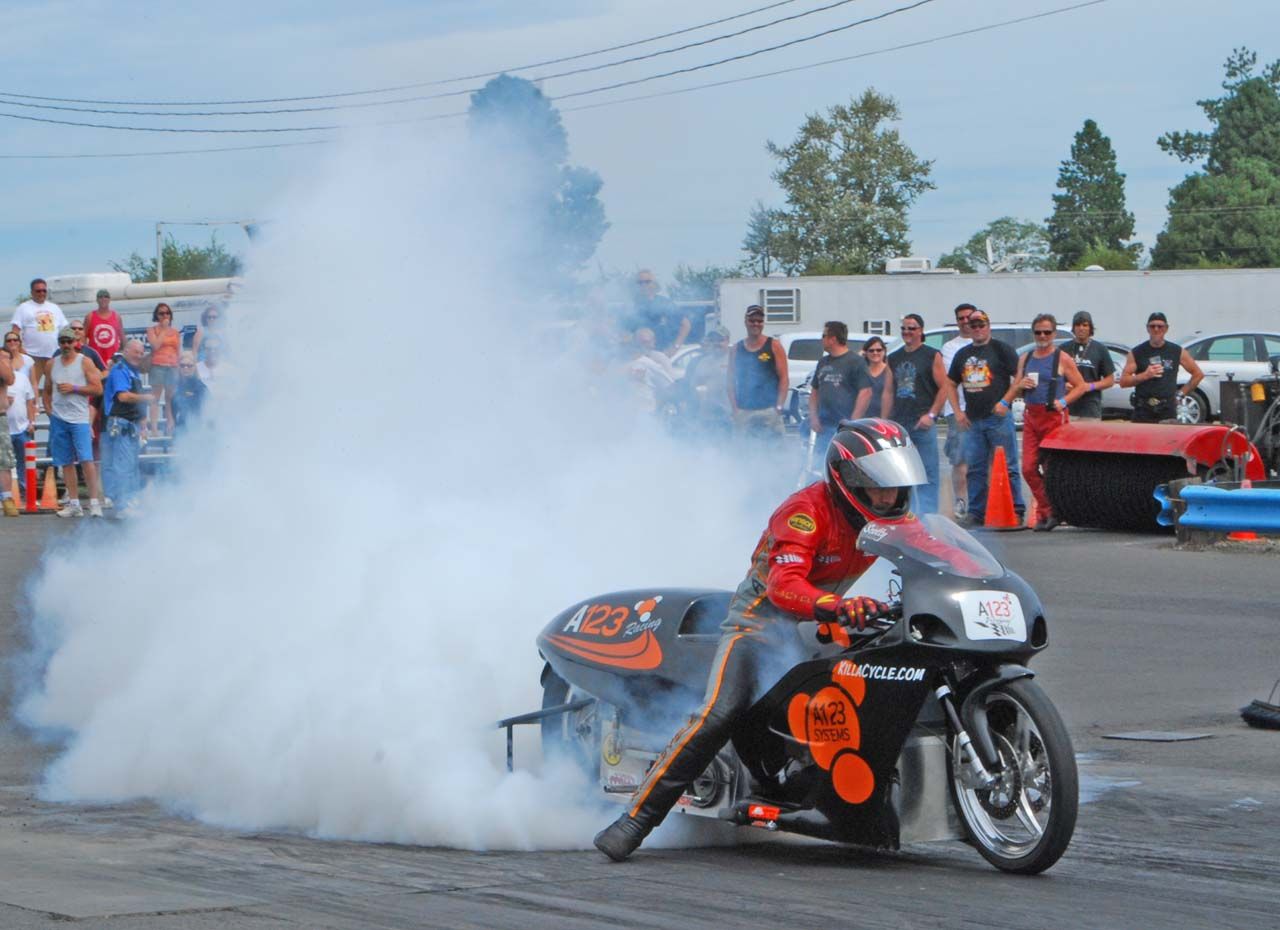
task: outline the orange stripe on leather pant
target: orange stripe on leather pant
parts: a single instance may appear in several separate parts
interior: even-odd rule
[[[762,631],[726,634],[721,639],[709,678],[705,703],[698,715],[675,736],[651,769],[637,792],[629,814],[650,829],[660,823],[690,783],[702,773],[731,736],[733,728],[753,702],[771,682],[760,683],[758,673],[766,654],[778,652],[778,638]]]

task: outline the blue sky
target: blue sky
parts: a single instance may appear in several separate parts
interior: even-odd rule
[[[610,229],[597,256],[604,267],[631,270],[649,264],[665,276],[677,262],[726,264],[737,260],[747,213],[754,202],[781,203],[764,143],[792,139],[802,119],[873,86],[898,98],[904,117],[898,128],[920,157],[933,159],[937,190],[923,196],[912,213],[913,252],[936,257],[997,216],[1043,219],[1049,212],[1058,168],[1084,118],[1094,118],[1114,142],[1141,240],[1150,245],[1163,223],[1167,192],[1189,169],[1155,147],[1163,131],[1205,126],[1195,100],[1218,93],[1223,62],[1234,46],[1248,44],[1265,61],[1280,57],[1280,18],[1264,0],[1112,0],[1077,11],[935,44],[723,87],[579,111],[568,108],[743,76],[871,51],[1071,5],[1071,0],[936,0],[910,12],[747,61],[561,103],[574,161],[600,172]],[[185,6],[114,2],[2,2],[0,33],[9,37],[0,93],[116,100],[213,100],[322,94],[423,81],[500,68],[622,43],[765,5],[766,0],[563,2],[298,2]],[[153,248],[155,221],[268,218],[279,195],[325,155],[323,146],[169,157],[66,160],[0,159],[0,305],[24,289],[30,276],[106,270],[108,261]],[[141,133],[50,125],[0,117],[0,155],[134,152],[295,141],[324,134],[216,135]],[[833,10],[710,46],[602,72],[549,80],[543,90],[556,95],[752,50],[902,6],[908,0],[856,0]],[[365,122],[455,111],[466,106],[464,97],[361,111],[160,121],[137,116],[72,113],[0,105],[0,113],[119,124],[263,127]],[[583,62],[595,63],[701,38],[821,5],[820,0],[800,0],[731,24]],[[457,120],[426,123],[424,131],[445,137],[459,130]],[[233,226],[219,235],[235,251],[247,242]],[[179,238],[202,242],[204,231],[178,229]]]

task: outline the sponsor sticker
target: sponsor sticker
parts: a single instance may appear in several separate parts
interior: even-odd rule
[[[1027,633],[1024,615],[1018,597],[1012,592],[992,591],[969,591],[953,595],[961,609],[967,637],[972,640],[998,640],[1025,641]]]
[[[812,516],[805,514],[794,514],[787,521],[787,525],[791,528],[801,533],[810,534],[816,530],[816,522]]]

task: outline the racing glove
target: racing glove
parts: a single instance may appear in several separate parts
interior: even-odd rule
[[[814,611],[815,619],[820,620],[819,635],[822,636],[822,626],[847,626],[862,632],[866,627],[868,620],[889,613],[888,605],[866,596],[838,599],[833,595],[827,595],[819,599],[815,604]]]

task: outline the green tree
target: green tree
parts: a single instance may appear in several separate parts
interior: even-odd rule
[[[239,275],[243,269],[241,257],[229,253],[214,232],[208,246],[196,246],[177,243],[172,236],[166,236],[162,248],[164,279],[168,281],[231,277]],[[145,258],[135,250],[124,262],[109,262],[115,271],[128,273],[135,283],[153,282],[157,280],[156,257]]]
[[[1089,246],[1068,270],[1081,271],[1093,266],[1099,266],[1106,270],[1135,270],[1138,266],[1137,257],[1131,249],[1114,249],[1097,243]]]
[[[787,207],[778,212],[777,262],[784,268],[794,268],[806,274],[829,273],[857,274],[883,271],[885,259],[910,253],[907,212],[919,195],[935,186],[929,179],[932,162],[919,159],[889,124],[901,119],[897,101],[870,88],[850,103],[829,108],[826,115],[808,115],[795,140],[785,148],[767,142],[767,149],[779,163],[772,176],[786,193]]]
[[[1170,132],[1157,141],[1163,150],[1188,163],[1203,162],[1202,169],[1189,175],[1171,190],[1167,223],[1152,251],[1152,267],[1164,269],[1194,267],[1272,267],[1280,265],[1280,59],[1256,74],[1257,54],[1244,48],[1234,50],[1225,63],[1224,96],[1197,102],[1214,128],[1208,132]]]
[[[747,230],[742,245],[742,250],[747,256],[744,269],[759,277],[765,277],[779,270],[791,275],[798,269],[783,262],[782,254],[790,251],[786,245],[786,225],[783,211],[766,207],[762,202],[757,201],[749,214]]]
[[[1101,132],[1094,120],[1086,119],[1081,130],[1075,135],[1069,159],[1061,163],[1057,184],[1061,193],[1053,195],[1053,212],[1046,222],[1050,248],[1056,257],[1058,269],[1066,270],[1078,264],[1084,252],[1094,247],[1132,253],[1134,265],[1142,249],[1142,243],[1128,242],[1134,234],[1134,215],[1125,209],[1124,174],[1117,171],[1117,161],[1110,139]]]
[[[1034,222],[1020,220],[1006,216],[993,221],[977,232],[964,244],[939,259],[938,268],[954,268],[963,272],[990,271],[995,267],[1003,265],[1010,270],[1045,270],[1053,264],[1046,228]],[[988,259],[988,241],[992,258]]]
[[[676,266],[673,273],[674,283],[669,289],[670,296],[677,300],[714,300],[717,296],[719,282],[724,279],[741,276],[744,269],[740,266],[725,266],[707,265],[699,269],[682,263]]]
[[[526,224],[508,245],[512,253],[504,257],[524,285],[543,291],[564,290],[570,278],[591,258],[609,225],[599,195],[604,182],[593,170],[568,165],[568,139],[559,114],[535,84],[523,79],[501,74],[472,95],[468,112],[468,128],[483,186]]]

